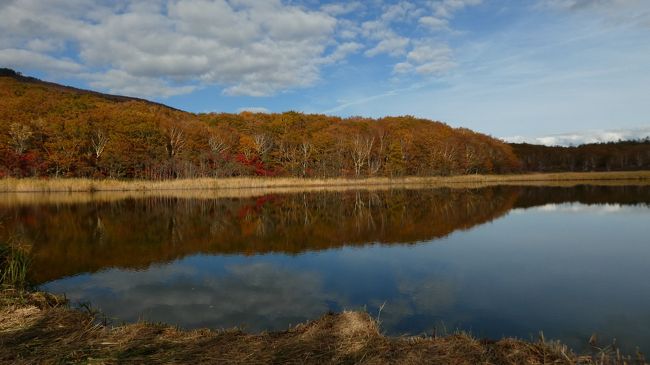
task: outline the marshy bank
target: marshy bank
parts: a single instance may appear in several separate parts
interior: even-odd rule
[[[318,319],[294,326],[285,331],[254,333],[247,333],[239,329],[212,330],[208,329],[186,330],[160,323],[138,322],[133,324],[111,325],[101,313],[86,304],[73,309],[65,298],[47,293],[29,290],[26,279],[30,264],[29,256],[30,246],[15,240],[0,245],[0,364],[67,363],[94,363],[98,364],[129,363],[166,364],[172,363],[267,364],[539,364],[646,364],[643,355],[622,356],[614,345],[602,346],[594,342],[591,354],[577,355],[560,342],[545,340],[542,334],[535,342],[506,338],[496,341],[475,338],[466,333],[459,332],[443,336],[389,337],[382,334],[379,321],[365,312],[344,311],[336,314],[328,313]]]
[[[109,191],[153,191],[176,190],[209,190],[290,188],[295,190],[310,189],[320,189],[348,187],[357,188],[425,186],[432,187],[448,187],[474,185],[494,185],[515,184],[522,185],[552,184],[575,185],[587,182],[592,183],[650,183],[650,171],[627,171],[620,172],[549,173],[504,175],[475,175],[387,178],[383,177],[369,178],[301,178],[279,177],[275,178],[263,177],[207,178],[164,180],[160,181],[103,179],[99,180],[79,178],[59,178],[45,179],[27,178],[23,179],[9,178],[0,179],[0,192],[86,192]]]
[[[250,334],[237,329],[221,330],[205,329],[186,331],[167,325],[142,322],[110,327],[93,309],[71,309],[64,299],[47,293],[32,292],[5,285],[0,296],[0,364],[58,363],[129,363],[166,364],[170,363],[271,364],[398,364],[646,364],[642,355],[624,357],[612,345],[600,348],[594,343],[593,354],[577,355],[559,342],[547,341],[541,336],[536,342],[505,338],[497,341],[476,339],[464,332],[444,336],[388,337],[382,335],[379,322],[364,312],[346,312],[324,315],[319,319],[295,326],[285,331]]]

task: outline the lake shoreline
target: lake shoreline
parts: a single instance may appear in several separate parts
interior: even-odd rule
[[[577,355],[561,343],[544,339],[542,334],[536,342],[507,338],[497,340],[477,339],[465,333],[456,333],[443,336],[387,337],[381,333],[380,322],[364,312],[344,312],[324,315],[318,319],[294,326],[285,331],[254,334],[235,329],[221,330],[183,330],[165,324],[139,323],[114,326],[106,324],[100,313],[90,308],[70,309],[65,299],[51,294],[4,287],[0,297],[0,363],[35,363],[48,362],[89,363],[145,362],[150,364],[177,363],[249,363],[254,364],[291,363],[368,363],[377,364],[400,363],[451,363],[462,364],[485,363],[510,364],[536,363],[573,364],[618,364],[629,363],[646,364],[639,353],[636,358],[624,357],[613,351],[596,351],[591,354]]]
[[[435,187],[458,187],[515,184],[532,185],[558,184],[575,185],[588,182],[601,183],[650,183],[650,171],[627,171],[623,172],[542,173],[510,175],[476,175],[386,178],[382,177],[370,178],[299,178],[279,177],[275,178],[261,177],[211,178],[184,179],[157,181],[105,179],[53,178],[49,179],[27,178],[0,178],[0,193],[72,192],[114,192],[137,191],[160,191],[173,190],[177,191],[202,190],[277,189],[290,189],[296,191],[335,188],[363,189],[372,188],[394,188],[414,186]]]

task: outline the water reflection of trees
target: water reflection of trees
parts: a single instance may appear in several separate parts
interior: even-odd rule
[[[581,185],[570,188],[554,187],[545,187],[533,186],[522,189],[516,205],[517,207],[524,208],[548,204],[571,203],[594,204],[599,204],[650,205],[650,188],[647,186],[604,186]]]
[[[81,204],[16,205],[2,208],[5,235],[17,233],[33,244],[33,280],[38,283],[81,272],[92,272],[109,267],[143,268],[153,263],[164,262],[192,254],[247,254],[282,253],[295,254],[312,250],[322,250],[350,245],[411,243],[443,237],[459,229],[467,229],[499,217],[516,206],[524,207],[562,201],[636,203],[648,196],[648,188],[612,187],[554,188],[491,187],[478,189],[390,190],[386,191],[351,191],[335,193],[309,193],[285,195],[268,195],[255,198],[229,199],[188,199],[168,197],[153,197]]]

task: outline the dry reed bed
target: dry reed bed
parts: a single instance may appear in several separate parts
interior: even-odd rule
[[[0,206],[15,206],[39,204],[46,205],[101,203],[116,202],[127,199],[162,198],[193,199],[205,200],[216,199],[235,199],[252,198],[267,195],[274,195],[308,193],[329,193],[356,191],[387,191],[392,189],[409,190],[440,188],[463,189],[474,189],[485,188],[496,185],[523,186],[572,187],[585,184],[596,186],[650,186],[650,180],[595,180],[593,181],[559,181],[537,182],[506,182],[497,184],[489,183],[460,183],[445,185],[418,185],[384,186],[379,185],[363,186],[335,186],[313,187],[283,187],[227,189],[213,190],[204,189],[200,190],[159,190],[125,191],[71,192],[10,192],[0,193]]]
[[[51,295],[6,289],[0,296],[0,363],[13,364],[54,363],[136,363],[159,364],[177,363],[198,364],[403,364],[647,364],[639,354],[634,360],[611,352],[579,357],[559,343],[542,340],[530,342],[513,339],[503,339],[498,341],[478,340],[466,334],[457,334],[441,337],[386,337],[381,334],[378,323],[364,312],[346,312],[326,315],[317,320],[299,325],[282,332],[248,334],[235,329],[215,331],[206,329],[190,331],[183,331],[167,325],[142,323],[114,327],[103,325],[91,314],[85,311],[69,309],[63,301]]]
[[[163,198],[196,199],[204,200],[215,199],[236,199],[257,197],[267,195],[271,195],[357,191],[387,191],[392,189],[411,190],[439,188],[460,189],[477,189],[495,186],[534,186],[557,187],[573,187],[579,185],[604,186],[650,186],[650,179],[619,179],[613,180],[594,179],[590,180],[542,180],[487,182],[477,182],[461,181],[451,182],[399,184],[383,185],[373,184],[313,186],[273,187],[205,189],[193,189],[187,188],[174,190],[170,189],[152,190],[128,190],[64,191],[18,191],[0,192],[0,206],[8,206],[42,204],[74,204],[115,202],[126,199]]]
[[[546,183],[571,182],[577,183],[587,181],[628,181],[650,181],[650,171],[635,171],[631,172],[597,172],[575,173],[532,174],[510,175],[471,175],[444,177],[360,178],[361,179],[335,178],[322,179],[314,178],[258,178],[252,177],[230,178],[213,178],[185,179],[158,181],[133,180],[129,181],[110,179],[99,180],[85,179],[36,179],[32,178],[22,179],[8,178],[0,179],[0,192],[85,192],[108,191],[150,191],[173,190],[214,190],[237,189],[288,188],[296,189],[338,187],[396,187],[416,185],[425,186],[450,186],[466,184]]]

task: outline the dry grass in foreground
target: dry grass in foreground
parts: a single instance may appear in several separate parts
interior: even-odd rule
[[[559,343],[540,340],[534,343],[513,339],[504,339],[497,341],[477,340],[465,334],[457,334],[436,338],[410,337],[389,338],[381,335],[376,322],[368,314],[360,312],[346,312],[326,315],[317,320],[299,325],[283,332],[248,334],[235,329],[218,331],[206,330],[184,331],[166,325],[142,323],[113,327],[100,324],[93,315],[84,311],[69,309],[61,299],[45,293],[32,293],[5,288],[0,297],[0,364],[60,363],[95,363],[99,364],[130,363],[165,364],[176,363],[199,364],[206,363],[217,364],[646,364],[642,358],[623,358],[615,353],[603,352],[596,356],[578,356]]]
[[[102,180],[84,179],[38,179],[34,178],[20,179],[10,178],[0,179],[0,192],[84,192],[107,191],[143,191],[166,190],[203,190],[269,188],[308,188],[331,187],[364,187],[377,186],[392,187],[422,185],[433,186],[452,186],[458,184],[486,184],[490,185],[515,183],[519,184],[572,183],[606,181],[646,182],[650,181],[650,171],[633,171],[629,172],[602,172],[568,173],[501,175],[469,175],[446,177],[414,177],[386,178],[382,177],[354,179],[344,178],[258,178],[252,177],[230,178],[214,178],[184,179],[160,181],[106,179]]]

